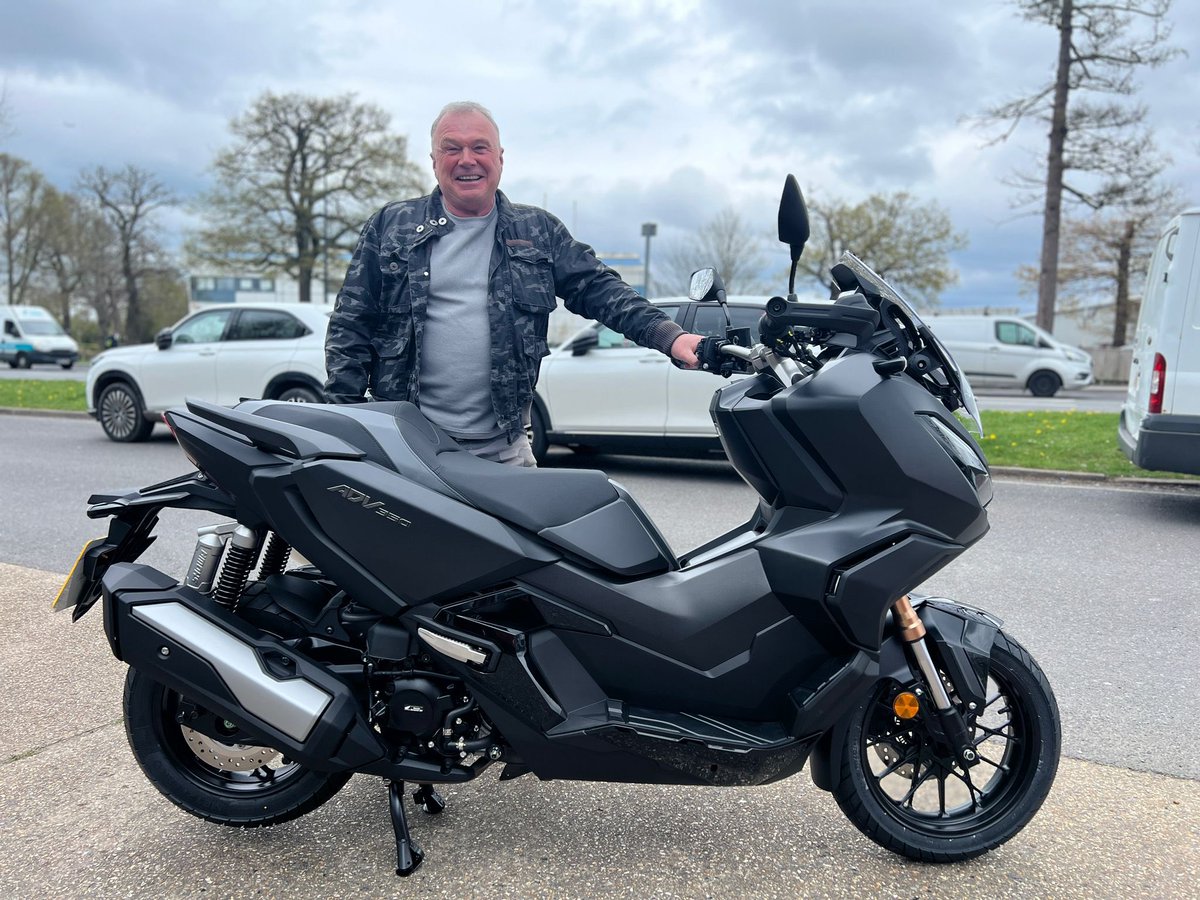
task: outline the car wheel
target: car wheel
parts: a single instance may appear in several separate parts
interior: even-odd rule
[[[1033,396],[1040,397],[1053,397],[1062,385],[1061,379],[1053,372],[1042,370],[1032,374],[1027,383],[1027,387]]]
[[[322,402],[322,397],[318,395],[316,391],[311,388],[304,386],[293,386],[286,389],[280,393],[277,399],[283,401],[289,402],[310,403],[317,403]]]
[[[143,407],[136,391],[127,382],[119,381],[109,385],[101,392],[97,405],[97,417],[106,435],[113,441],[127,443],[146,441],[153,429],[153,422],[145,418]]]
[[[64,370],[69,370],[73,367],[74,363],[73,361],[64,362],[60,363],[60,367]]]
[[[544,416],[536,405],[531,410],[531,430],[530,438],[531,448],[536,461],[540,466],[545,462],[548,452],[549,445],[546,434],[546,425]]]
[[[15,368],[24,369],[29,369],[31,366],[31,361],[28,355],[23,352],[19,352],[15,358],[14,365]]]

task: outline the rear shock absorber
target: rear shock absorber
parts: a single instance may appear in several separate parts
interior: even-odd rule
[[[290,545],[275,532],[271,532],[267,540],[266,546],[261,560],[258,575],[258,580],[265,580],[268,576],[282,573],[287,563],[291,550]]]
[[[236,523],[224,523],[216,525],[205,526],[197,529],[197,540],[192,559],[188,567],[185,585],[202,593],[207,593],[212,590],[217,570],[229,536],[236,527]]]
[[[224,561],[213,597],[216,601],[231,609],[236,607],[258,554],[259,544],[257,533],[242,525],[237,525],[229,539]]]

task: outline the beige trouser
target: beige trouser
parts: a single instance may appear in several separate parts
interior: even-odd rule
[[[528,437],[523,433],[510,443],[505,435],[481,440],[455,439],[461,447],[479,458],[508,465],[528,467],[536,467],[537,465]]]

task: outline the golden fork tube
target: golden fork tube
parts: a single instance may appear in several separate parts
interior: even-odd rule
[[[926,629],[911,604],[909,597],[905,595],[895,602],[892,609],[898,623],[900,636],[911,646],[915,659],[931,693],[935,706],[943,711],[951,709],[951,701],[939,674],[934,664],[925,641]]]
[[[908,595],[904,595],[896,601],[892,608],[898,624],[900,637],[909,643],[913,643],[923,638],[926,633],[926,629],[912,606]]]

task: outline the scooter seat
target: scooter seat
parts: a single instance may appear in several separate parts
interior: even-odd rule
[[[599,470],[562,470],[501,465],[475,457],[424,416],[415,405],[401,400],[350,405],[306,404],[262,401],[242,406],[253,414],[330,434],[363,451],[366,458],[432,490],[451,497],[534,533],[595,563],[625,575],[639,575],[674,568],[678,565],[661,535],[635,501]]]

